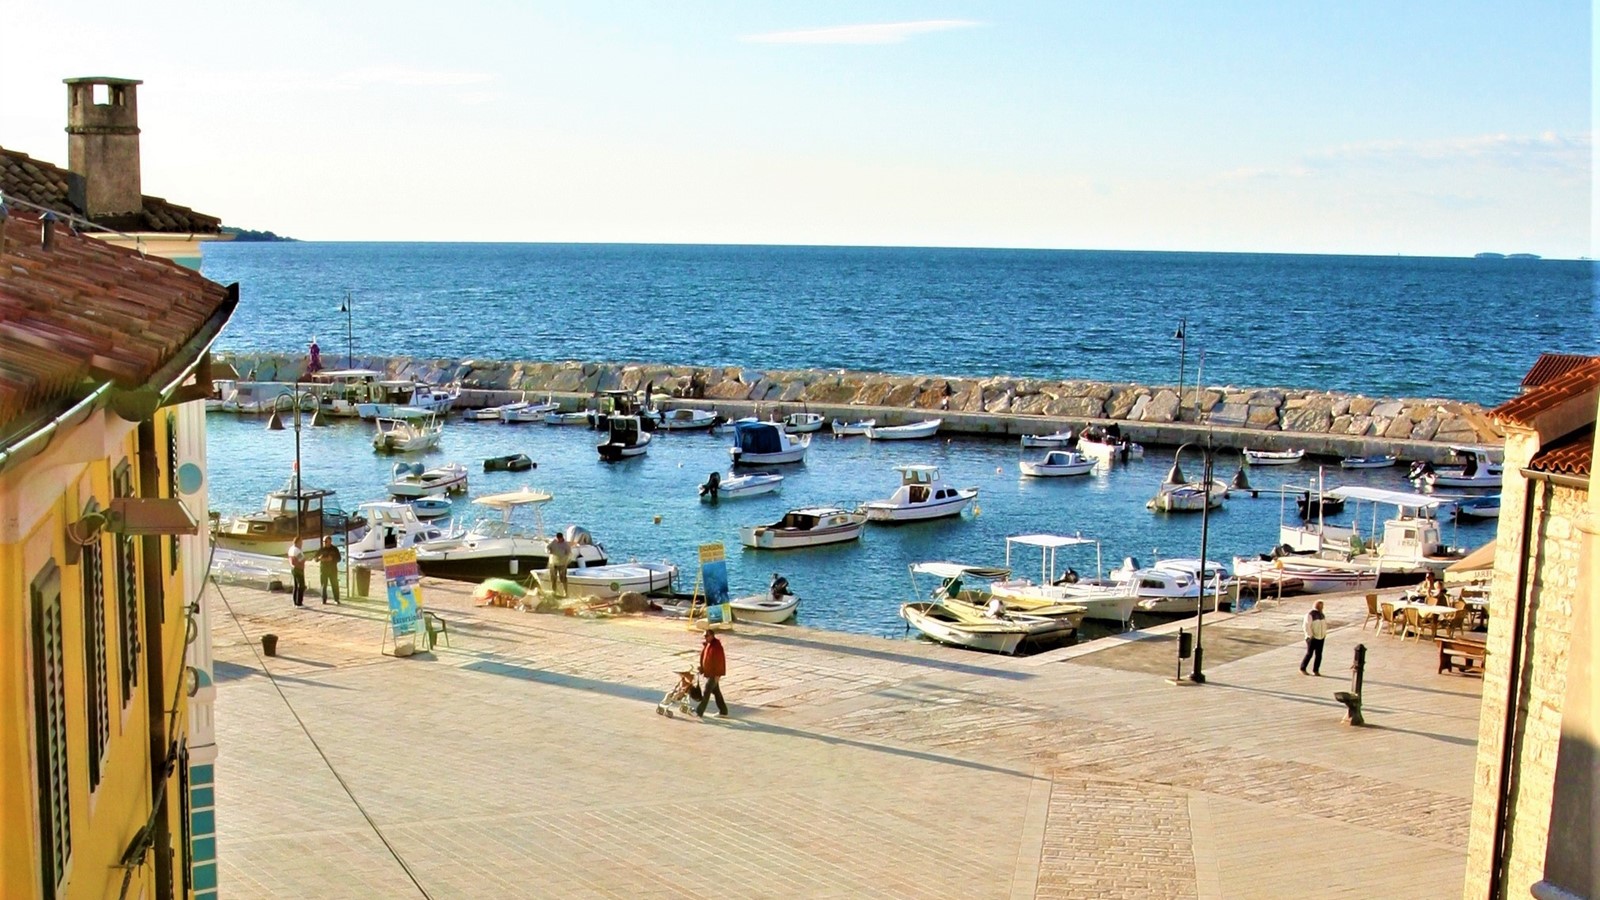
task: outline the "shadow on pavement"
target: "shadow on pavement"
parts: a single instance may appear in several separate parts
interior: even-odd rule
[[[837,654],[854,656],[918,666],[971,675],[981,675],[1016,681],[1028,680],[1036,677],[1031,674],[959,662],[931,659],[889,651],[869,649],[831,643],[807,638],[747,632],[738,632],[741,641],[768,642],[820,650]]]

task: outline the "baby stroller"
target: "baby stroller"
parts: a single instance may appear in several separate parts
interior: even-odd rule
[[[697,664],[687,670],[677,671],[678,681],[663,697],[658,703],[656,709],[657,714],[671,718],[675,716],[675,710],[687,715],[691,712],[690,704],[699,702],[702,696],[698,681],[699,670]]]

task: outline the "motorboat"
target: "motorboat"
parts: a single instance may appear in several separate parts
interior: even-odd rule
[[[615,461],[627,458],[641,456],[647,452],[652,435],[641,427],[640,418],[635,415],[615,415],[610,417],[608,439],[596,447],[599,455],[603,461]]]
[[[474,409],[470,409],[462,411],[462,419],[468,421],[499,421],[503,413],[519,410],[529,405],[526,399],[505,404]]]
[[[499,471],[507,471],[514,472],[525,471],[535,468],[536,464],[525,454],[518,453],[489,458],[483,461],[483,468],[484,472]]]
[[[753,496],[778,490],[783,480],[783,475],[772,472],[757,472],[742,474],[712,472],[699,489],[700,498],[715,502],[719,500]]]
[[[1144,454],[1143,446],[1122,435],[1120,427],[1114,423],[1107,426],[1090,426],[1082,431],[1078,439],[1078,450],[1085,455],[1124,462],[1134,459],[1141,459]]]
[[[986,615],[991,619],[1004,614],[1018,614],[1048,619],[1069,626],[1069,630],[1076,630],[1086,616],[1087,608],[1075,602],[1014,593],[1008,594],[998,592],[993,589],[1011,575],[1010,568],[978,566],[949,562],[926,562],[913,565],[911,569],[913,586],[925,599],[966,608],[962,611]],[[930,592],[924,593],[917,581],[918,574],[935,576],[938,585]]]
[[[453,512],[454,506],[452,501],[446,497],[433,496],[415,498],[408,502],[419,519],[430,520],[450,516]]]
[[[1229,493],[1229,484],[1213,477],[1210,481],[1188,481],[1180,468],[1179,456],[1182,450],[1181,446],[1174,456],[1174,462],[1157,493],[1147,504],[1147,509],[1159,512],[1190,512],[1219,508]]]
[[[1498,519],[1500,511],[1501,495],[1497,494],[1463,499],[1454,504],[1454,513],[1458,519]]]
[[[375,393],[381,398],[379,384],[384,374],[375,369],[353,369],[326,370],[314,373],[311,388],[317,395],[322,414],[337,417],[359,417],[359,404],[373,402]]]
[[[315,393],[305,390],[304,386],[296,383],[243,380],[233,381],[231,390],[225,393],[219,405],[221,411],[246,414],[270,412],[275,409],[284,412],[292,412],[296,407],[295,392],[299,389],[299,406],[302,412],[313,412],[320,403]]]
[[[459,395],[459,386],[440,387],[403,380],[380,380],[368,384],[370,400],[356,404],[357,415],[364,419],[411,419],[426,418],[447,413]]]
[[[734,445],[729,449],[734,465],[770,465],[802,462],[811,440],[810,435],[792,436],[783,431],[775,422],[741,422],[734,425]]]
[[[1139,598],[1136,603],[1137,611],[1164,614],[1192,614],[1200,610],[1201,593],[1205,593],[1205,611],[1214,611],[1227,573],[1223,566],[1209,560],[1205,565],[1203,578],[1199,559],[1172,559],[1162,560],[1147,568],[1140,567],[1135,560],[1127,559],[1120,568],[1109,574],[1113,582],[1129,585]]]
[[[1394,466],[1398,461],[1398,456],[1387,454],[1376,454],[1345,457],[1340,462],[1341,468],[1352,469],[1386,468]]]
[[[1280,526],[1277,546],[1281,556],[1294,555],[1376,568],[1379,588],[1414,583],[1430,571],[1438,574],[1465,553],[1442,542],[1437,510],[1455,501],[1448,497],[1362,486],[1347,485],[1326,490],[1323,496],[1340,497],[1357,505],[1348,524],[1335,524],[1320,516],[1312,521],[1290,521],[1286,499],[1280,514]],[[1391,507],[1394,513],[1379,515]]]
[[[852,541],[859,538],[867,519],[866,513],[834,507],[807,507],[790,510],[779,521],[769,525],[740,527],[740,540],[744,546],[761,549],[789,549]]]
[[[420,463],[396,463],[392,471],[392,479],[387,488],[390,496],[406,498],[462,493],[468,491],[468,473],[464,465],[454,462],[427,469]]]
[[[934,436],[942,425],[942,419],[931,419],[915,423],[896,426],[880,427],[875,425],[866,429],[866,436],[872,440],[899,440],[922,439]]]
[[[1248,464],[1265,466],[1272,465],[1291,465],[1303,459],[1306,452],[1302,449],[1295,449],[1279,451],[1259,450],[1246,448],[1242,452],[1245,460]]]
[[[582,410],[565,412],[553,411],[543,416],[543,421],[546,425],[557,426],[587,426],[590,422],[590,413]]]
[[[1418,460],[1409,471],[1409,480],[1430,490],[1441,487],[1456,488],[1486,488],[1499,489],[1502,484],[1502,464],[1491,461],[1487,451],[1482,448],[1451,446],[1451,452],[1465,461],[1460,468],[1436,469],[1430,462]]]
[[[374,449],[380,452],[419,452],[434,449],[438,446],[443,430],[443,423],[432,417],[422,421],[408,419],[380,417],[376,421],[376,432],[373,438]]]
[[[545,568],[548,563],[547,539],[544,530],[541,507],[552,499],[550,494],[525,488],[518,491],[479,497],[472,502],[495,511],[500,515],[480,518],[469,529],[417,545],[418,564],[424,575],[451,579],[477,581],[491,577],[522,577]],[[604,548],[593,541],[588,531],[572,525],[565,533],[569,544],[570,567],[602,566],[608,564]],[[532,528],[519,522],[519,512],[525,510],[532,516]]]
[[[1041,555],[1040,579],[1036,582],[1023,578],[1010,578],[993,582],[990,591],[1026,612],[1028,602],[1069,603],[1084,606],[1086,618],[1118,623],[1127,626],[1139,598],[1133,583],[1107,581],[1104,576],[1101,541],[1080,535],[1025,534],[1006,537],[1006,569],[1011,570],[1013,548],[1017,546],[1038,548]],[[1092,547],[1095,553],[1095,576],[1087,579],[1070,567],[1058,568],[1058,556],[1061,551]]]
[[[830,426],[832,433],[836,436],[866,436],[868,431],[876,425],[876,419],[870,418],[848,422],[838,419],[833,419]]]
[[[785,432],[791,434],[808,434],[820,431],[827,422],[821,414],[809,412],[799,412],[785,415],[782,420],[782,427]]]
[[[1022,435],[1020,439],[1021,447],[1028,448],[1058,449],[1070,446],[1074,437],[1074,433],[1070,428],[1052,433],[1037,435]]]
[[[787,580],[776,572],[767,593],[734,598],[729,601],[733,611],[735,621],[744,620],[772,624],[779,624],[794,619],[801,599],[790,591]]]
[[[1050,450],[1040,461],[1020,460],[1019,467],[1022,475],[1033,477],[1059,477],[1084,475],[1090,473],[1097,464],[1097,460],[1084,456],[1081,452],[1070,450]]]
[[[1002,600],[998,614],[991,614],[968,603],[951,601],[949,597],[960,594],[962,573],[970,573],[973,568],[951,563],[919,563],[911,567],[915,591],[917,574],[930,574],[944,582],[933,596],[944,598],[903,603],[899,611],[902,618],[926,637],[943,644],[1004,654],[1015,654],[1026,642],[1047,643],[1068,638],[1076,632],[1070,621],[1004,611]]]
[[[502,409],[499,419],[506,424],[513,424],[539,422],[544,421],[546,416],[559,410],[559,403],[547,396],[546,401],[540,403],[528,402],[517,404],[512,404],[510,408]]]
[[[331,535],[342,542],[349,534],[358,533],[365,523],[359,516],[349,516],[330,503],[335,491],[303,487],[297,474],[292,474],[282,488],[267,493],[262,511],[218,518],[212,528],[214,543],[223,548],[273,556],[283,556],[295,539],[320,542],[322,537]]]
[[[721,417],[713,411],[689,408],[677,408],[661,412],[658,423],[658,427],[665,430],[703,430],[712,428],[722,421]]]
[[[1300,555],[1275,553],[1233,558],[1233,574],[1236,579],[1248,581],[1254,580],[1298,582],[1305,593],[1349,591],[1377,587],[1379,571],[1372,565]]]
[[[672,591],[678,572],[677,566],[667,562],[630,562],[569,569],[567,576],[567,594],[605,599],[613,598],[625,593],[653,594]],[[549,591],[551,587],[547,569],[538,569],[532,574],[542,590]]]
[[[414,548],[423,542],[443,538],[445,533],[437,526],[424,522],[416,509],[410,503],[387,501],[362,503],[357,510],[369,526],[360,540],[350,543],[346,549],[346,557],[353,564],[381,562],[383,553]]]
[[[978,488],[958,488],[945,484],[937,467],[929,465],[905,465],[894,467],[901,476],[899,488],[887,499],[866,502],[861,507],[869,521],[890,523],[916,521],[959,515],[978,495]]]

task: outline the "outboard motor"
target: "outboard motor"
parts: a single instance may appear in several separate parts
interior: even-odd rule
[[[577,545],[592,545],[594,542],[591,533],[585,528],[575,524],[568,526],[564,533],[566,539],[570,544]]]
[[[702,497],[708,497],[714,502],[718,499],[718,495],[720,486],[720,473],[714,471],[709,474],[707,481],[699,486],[699,495]]]
[[[770,594],[773,599],[781,601],[786,596],[791,596],[792,592],[789,587],[789,582],[780,573],[773,573],[772,580],[769,589]]]
[[[1408,475],[1408,479],[1415,481],[1423,478],[1434,471],[1431,463],[1425,460],[1416,460],[1411,466]]]
[[[1076,570],[1069,567],[1054,584],[1061,585],[1067,585],[1076,584],[1079,580],[1079,575]]]

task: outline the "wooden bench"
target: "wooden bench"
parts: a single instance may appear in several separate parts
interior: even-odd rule
[[[1453,669],[1465,674],[1475,672],[1481,674],[1484,670],[1487,651],[1486,645],[1481,642],[1449,637],[1435,637],[1439,650],[1438,672],[1442,674]]]

